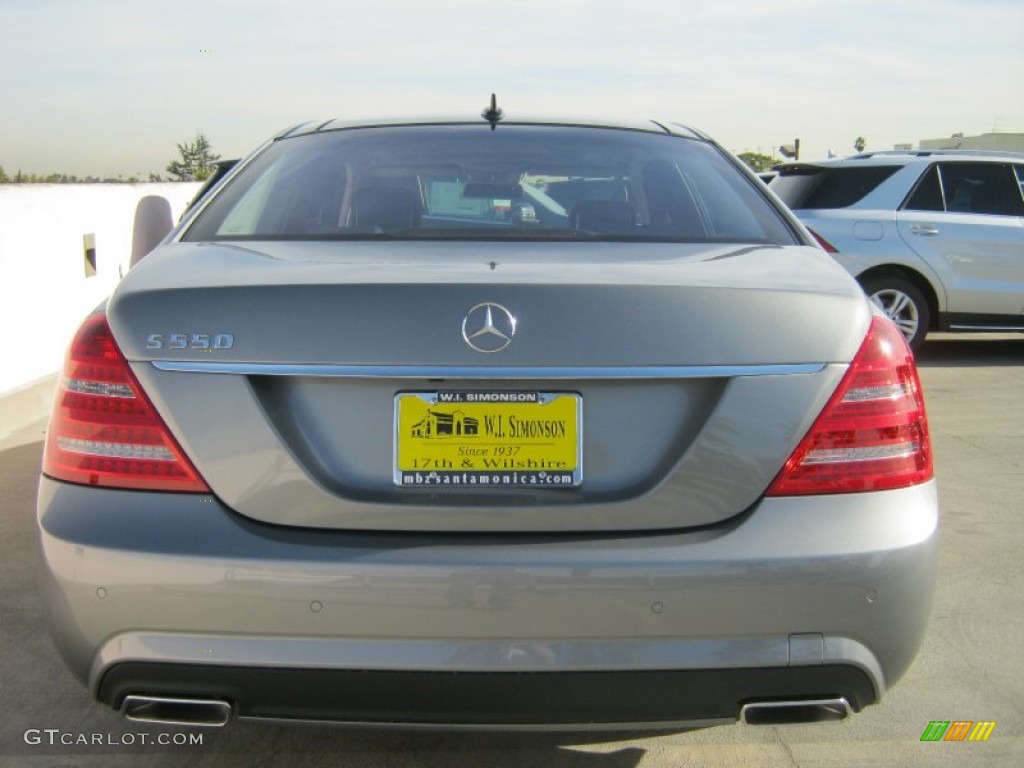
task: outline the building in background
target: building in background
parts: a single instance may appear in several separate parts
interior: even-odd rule
[[[955,133],[950,138],[921,140],[918,148],[922,150],[943,149],[963,149],[1024,152],[1024,133],[987,133],[976,136],[965,136],[961,133]]]

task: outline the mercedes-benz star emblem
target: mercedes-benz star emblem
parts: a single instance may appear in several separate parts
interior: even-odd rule
[[[501,305],[491,302],[485,302],[472,307],[467,313],[462,324],[462,335],[467,344],[476,351],[484,353],[492,353],[500,351],[509,345],[516,332],[516,319],[508,309]]]

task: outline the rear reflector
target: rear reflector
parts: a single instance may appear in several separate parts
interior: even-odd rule
[[[933,464],[925,408],[913,357],[900,331],[887,318],[875,317],[864,342],[833,396],[768,490],[768,496],[843,493],[901,488],[925,482],[933,476]]]
[[[118,488],[209,493],[209,488],[186,457],[136,380],[118,347],[103,314],[89,317],[79,330],[69,349],[49,425],[42,472],[53,478],[74,483]]]

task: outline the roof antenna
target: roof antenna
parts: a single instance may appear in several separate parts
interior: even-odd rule
[[[497,123],[503,118],[504,114],[502,110],[497,106],[496,95],[492,92],[490,105],[480,115],[491,124],[491,131],[495,130]]]

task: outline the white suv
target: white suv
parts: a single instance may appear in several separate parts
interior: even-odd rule
[[[798,162],[781,165],[771,187],[815,235],[823,247],[856,278],[877,306],[899,325],[912,347],[918,348],[929,330],[964,331],[1024,331],[1024,154],[956,150],[869,152],[852,157],[811,163]]]

